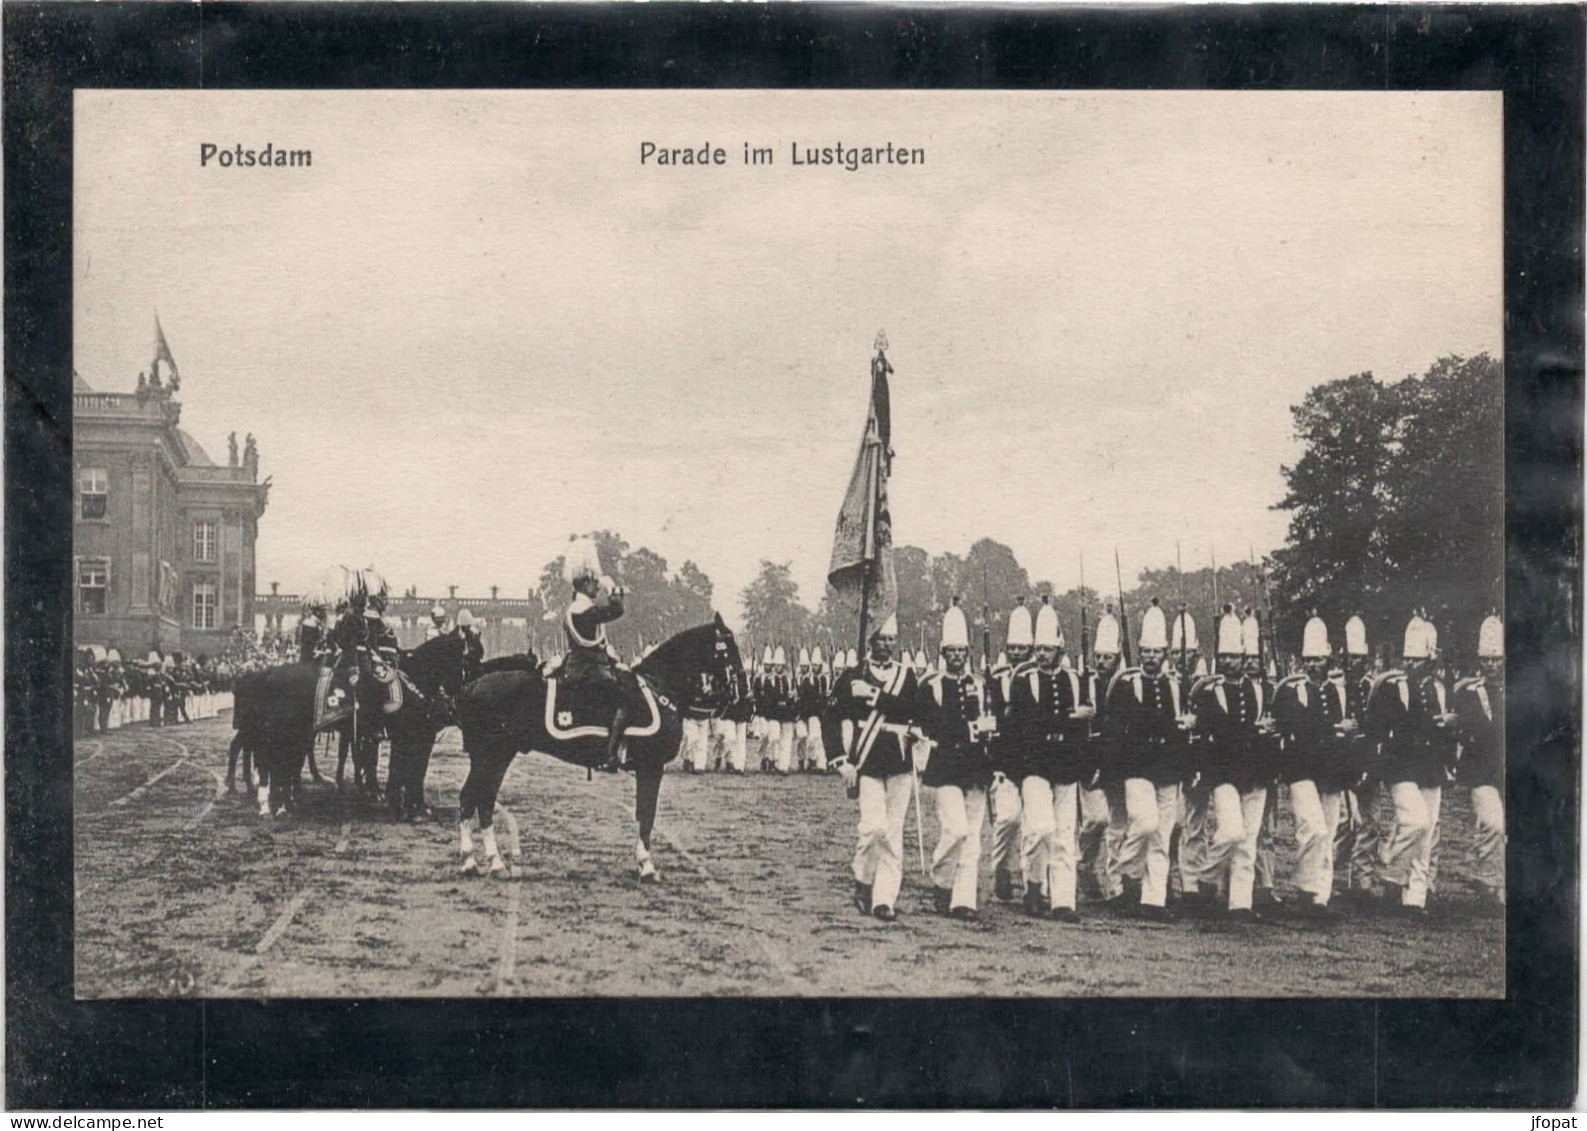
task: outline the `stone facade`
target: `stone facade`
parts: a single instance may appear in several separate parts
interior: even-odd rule
[[[116,648],[125,659],[144,658],[149,651],[215,654],[225,649],[234,627],[254,625],[255,555],[258,522],[266,509],[269,483],[258,483],[258,455],[251,442],[242,458],[218,466],[192,437],[179,427],[181,406],[169,385],[141,385],[138,394],[98,392],[74,375],[73,428],[74,503],[72,605],[75,644]]]

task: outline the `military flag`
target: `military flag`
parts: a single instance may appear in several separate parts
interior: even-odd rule
[[[159,364],[162,360],[168,365],[170,372],[170,385],[173,391],[178,391],[180,387],[180,376],[178,368],[165,337],[157,313],[155,319],[154,354],[152,366],[153,372],[157,377]]]
[[[858,617],[862,655],[870,634],[897,611],[897,590],[893,559],[893,541],[887,491],[891,460],[889,373],[893,371],[885,356],[886,335],[878,335],[871,371],[871,393],[864,432],[837,521],[827,580],[846,606],[854,608]]]

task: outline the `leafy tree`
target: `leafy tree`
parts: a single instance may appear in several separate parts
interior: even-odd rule
[[[756,650],[767,644],[788,646],[796,649],[805,637],[811,622],[811,612],[799,601],[797,584],[792,578],[790,562],[778,563],[762,559],[757,577],[740,593],[746,636]]]

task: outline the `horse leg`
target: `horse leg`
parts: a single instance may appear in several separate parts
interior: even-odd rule
[[[316,756],[316,749],[319,744],[319,737],[317,733],[311,742],[307,758],[311,779],[317,784],[323,784],[326,780],[322,775],[317,765]]]
[[[484,813],[479,803],[484,790],[484,780],[487,774],[486,763],[487,755],[484,749],[476,749],[470,753],[470,763],[469,770],[459,794],[459,838],[460,872],[465,875],[477,875],[479,871],[473,832],[476,817],[483,819]]]
[[[393,820],[402,820],[408,783],[410,754],[407,750],[405,742],[393,736],[390,742],[390,750],[387,775],[386,800],[389,813]]]
[[[235,792],[236,782],[236,768],[239,755],[244,747],[244,737],[241,730],[234,735],[229,746],[227,763],[226,788],[229,793]]]
[[[410,755],[411,764],[408,773],[407,794],[406,803],[409,815],[415,817],[421,816],[425,811],[425,795],[424,791],[428,767],[433,752],[434,736],[416,743],[416,748]]]
[[[337,730],[338,738],[338,755],[336,775],[336,788],[338,792],[342,792],[344,785],[344,773],[348,758],[350,744],[351,740],[349,732],[345,729]]]
[[[488,874],[494,878],[505,879],[511,876],[499,850],[493,820],[497,797],[506,773],[515,754],[509,745],[500,749],[490,751],[485,760],[487,771],[478,805]]]
[[[663,763],[654,759],[645,759],[636,763],[635,776],[636,791],[635,812],[640,837],[636,845],[636,858],[639,870],[639,878],[642,883],[655,883],[660,881],[651,856],[650,847],[657,812],[660,788],[663,776]]]

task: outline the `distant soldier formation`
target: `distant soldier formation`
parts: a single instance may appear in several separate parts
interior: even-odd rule
[[[136,724],[161,727],[212,717],[229,705],[229,693],[238,668],[232,662],[203,656],[190,658],[177,650],[163,655],[155,649],[143,660],[124,661],[118,649],[93,646],[77,650],[73,675],[73,737],[80,738]]]

